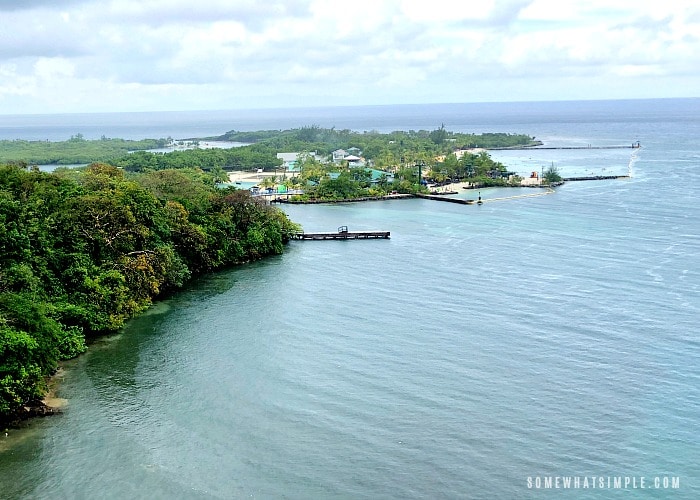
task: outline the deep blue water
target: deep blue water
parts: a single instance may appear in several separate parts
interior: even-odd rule
[[[86,355],[68,364],[59,395],[69,401],[61,417],[38,421],[0,442],[0,496],[15,498],[490,498],[572,497],[695,498],[700,497],[700,318],[699,100],[671,100],[354,108],[336,110],[336,122],[328,110],[306,111],[301,123],[290,116],[257,118],[250,128],[283,128],[311,123],[357,129],[432,129],[442,123],[453,130],[526,132],[553,144],[625,144],[641,140],[641,151],[603,151],[503,153],[503,160],[530,166],[554,162],[565,171],[633,173],[629,180],[568,183],[549,195],[465,206],[418,199],[325,206],[289,206],[284,209],[308,231],[338,228],[391,230],[391,240],[339,242],[292,242],[284,255],[204,278],[130,323],[124,332],[94,345]],[[556,476],[645,478],[647,490],[581,489],[552,492],[528,487],[528,482]],[[169,136],[190,135],[188,131],[244,129],[245,123],[222,122],[171,123]],[[680,490],[653,490],[655,478],[679,477]],[[66,126],[60,123],[40,131],[48,138]],[[484,198],[500,198],[499,191],[484,191]]]

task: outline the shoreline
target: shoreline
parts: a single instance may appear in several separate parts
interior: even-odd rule
[[[42,398],[37,400],[31,401],[19,411],[0,420],[0,425],[6,434],[11,429],[18,430],[27,425],[36,418],[40,418],[53,416],[61,414],[68,405],[68,400],[57,396],[60,385],[64,380],[65,370],[60,364],[55,373],[51,375],[47,378],[47,388],[46,392]]]
[[[279,196],[275,194],[268,195],[259,195],[262,196],[278,196],[269,200],[270,203],[291,204],[323,204],[346,203],[374,201],[381,201],[397,199],[407,199],[417,197],[413,194],[392,194],[383,196],[350,198],[342,199],[324,200],[320,199],[310,200],[295,200],[283,199]]]
[[[288,173],[286,171],[281,174],[273,172],[264,172],[236,171],[232,171],[228,173],[229,182],[233,183],[240,182],[253,182],[257,183],[267,177],[268,178],[276,177],[280,175],[285,175]]]
[[[59,367],[55,373],[50,377],[47,383],[48,389],[42,401],[46,407],[51,408],[59,413],[68,406],[68,399],[58,397],[57,393],[61,385],[64,381],[66,371],[64,367],[59,365]]]

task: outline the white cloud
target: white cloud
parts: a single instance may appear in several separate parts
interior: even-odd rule
[[[640,97],[663,97],[698,95],[700,59],[700,9],[694,0],[675,0],[672,8],[652,0],[494,0],[456,5],[448,0],[361,0],[332,3],[326,0],[260,1],[202,0],[195,4],[181,0],[44,1],[0,2],[4,23],[0,38],[0,109],[4,112],[49,111],[84,111],[122,109],[178,109],[271,106],[329,104],[495,100]]]
[[[59,58],[39,58],[34,65],[34,73],[39,79],[46,80],[60,79],[73,76],[74,72],[74,64],[65,58],[57,57]]]

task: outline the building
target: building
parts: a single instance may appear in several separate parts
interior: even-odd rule
[[[277,153],[276,157],[282,160],[282,166],[285,170],[290,172],[299,171],[299,165],[298,165],[300,157],[306,154],[310,154],[316,161],[323,161],[323,158],[315,152],[311,153],[291,152],[285,153]]]
[[[346,158],[349,154],[348,152],[342,149],[339,149],[332,152],[332,161],[335,163],[339,163]]]

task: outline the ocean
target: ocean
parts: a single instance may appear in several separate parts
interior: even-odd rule
[[[0,437],[0,498],[390,498],[700,498],[700,270],[697,264],[700,253],[700,99],[661,100],[389,106],[266,111],[3,117],[0,138],[63,140],[73,134],[133,138],[217,135],[229,130],[276,129],[314,124],[359,130],[435,129],[444,123],[449,131],[527,133],[553,146],[642,144],[639,150],[565,150],[494,152],[496,158],[522,172],[555,165],[565,174],[628,175],[628,179],[565,183],[547,196],[498,200],[521,190],[481,190],[485,205],[459,205],[418,199],[330,205],[282,206],[307,231],[334,231],[338,226],[391,231],[391,240],[290,242],[283,255],[204,277],[128,324],[121,333],[98,340],[82,357],[66,363],[57,395],[68,402],[64,413]]]

